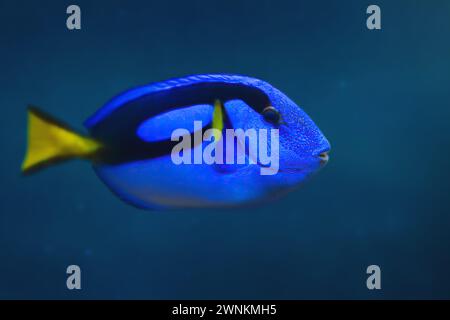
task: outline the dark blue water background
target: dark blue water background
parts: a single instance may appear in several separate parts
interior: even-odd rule
[[[450,112],[450,1],[375,1],[382,9],[382,31],[369,31],[365,26],[367,1],[75,1],[82,9],[82,30],[70,31],[65,27],[67,1],[0,1],[0,142],[1,158],[0,181],[0,298],[184,298],[188,299],[207,298],[450,298],[450,202],[449,198]],[[111,97],[132,86],[184,75],[211,72],[239,73],[259,77],[275,85],[305,109],[329,139],[333,147],[329,165],[305,186],[274,203],[251,209],[144,212],[124,204],[103,185],[87,162],[75,161],[59,165],[29,177],[20,177],[20,165],[25,151],[26,105],[32,103],[81,130],[83,121]],[[67,291],[65,268],[72,263],[82,268],[82,291]],[[382,291],[369,291],[366,287],[366,266],[377,263],[382,269]]]

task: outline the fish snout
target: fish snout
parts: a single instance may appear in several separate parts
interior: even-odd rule
[[[325,152],[321,152],[317,157],[319,158],[321,166],[322,165],[326,165],[329,160],[329,151],[323,151]]]

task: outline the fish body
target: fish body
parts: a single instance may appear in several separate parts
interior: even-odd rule
[[[238,75],[208,74],[184,77],[146,85],[129,90],[112,99],[85,121],[85,125],[89,133],[89,137],[81,137],[77,142],[32,159],[34,152],[29,148],[23,167],[24,172],[45,165],[50,161],[74,157],[87,158],[92,162],[95,171],[102,181],[120,198],[130,204],[144,209],[234,206],[268,200],[294,188],[323,166],[328,161],[329,142],[306,113],[284,94],[266,82],[254,78]],[[245,163],[227,163],[224,155],[222,160],[214,163],[174,164],[173,151],[179,141],[173,139],[174,131],[181,128],[190,135],[188,140],[192,142],[189,152],[193,158],[215,143],[222,141],[225,150],[231,147],[244,153]],[[276,150],[279,154],[276,171],[261,175],[262,170],[271,170],[262,162],[261,153],[253,152],[247,148],[245,139],[225,140],[225,134],[228,129],[245,131],[270,132],[266,147],[273,154]],[[61,129],[65,128],[52,119],[32,111],[30,117],[47,120]],[[214,140],[195,140],[209,129],[215,129]],[[67,135],[58,143],[64,146],[67,142]],[[33,141],[33,134],[30,130],[29,141]],[[47,137],[39,140],[56,141]],[[272,143],[276,138],[277,144],[275,149]],[[78,152],[73,151],[74,146],[78,146]]]

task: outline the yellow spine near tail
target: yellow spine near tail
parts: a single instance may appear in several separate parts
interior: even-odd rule
[[[28,144],[25,158],[22,164],[22,172],[25,173],[57,161],[73,158],[88,158],[95,154],[101,146],[101,144],[90,138],[81,135],[77,133],[43,113],[34,108],[28,108],[28,137],[27,135]]]

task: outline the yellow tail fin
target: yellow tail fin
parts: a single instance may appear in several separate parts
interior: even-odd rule
[[[42,167],[57,161],[73,158],[89,158],[102,146],[96,141],[87,137],[82,136],[53,119],[49,116],[31,107],[28,110],[28,144],[25,158],[22,164],[22,172],[26,173]]]

